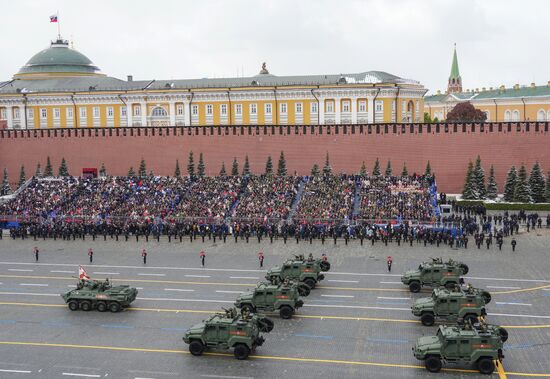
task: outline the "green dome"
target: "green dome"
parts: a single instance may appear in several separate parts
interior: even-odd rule
[[[41,51],[33,56],[19,71],[15,76],[23,76],[30,75],[35,76],[57,74],[72,75],[70,74],[81,75],[93,75],[97,74],[99,70],[88,57],[73,49],[70,49],[67,41],[60,39],[51,43],[50,47]]]

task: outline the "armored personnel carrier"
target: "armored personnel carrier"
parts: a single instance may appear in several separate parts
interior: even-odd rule
[[[240,315],[236,308],[231,308],[222,313],[217,313],[200,323],[193,326],[185,332],[183,339],[185,343],[189,344],[189,350],[192,355],[199,356],[208,348],[228,349],[233,348],[235,358],[241,360],[248,358],[250,352],[258,346],[261,346],[265,340],[259,333],[269,333],[273,328],[273,322],[267,318],[256,314],[246,313]]]
[[[300,298],[298,285],[289,281],[286,281],[278,285],[267,283],[261,283],[252,291],[245,292],[238,296],[235,302],[235,306],[244,312],[255,313],[258,311],[265,312],[279,312],[281,318],[286,319],[290,319],[298,308],[303,307],[303,302]],[[302,285],[306,287],[309,292],[309,287]]]
[[[412,306],[412,312],[415,316],[419,316],[423,325],[428,326],[432,326],[436,319],[445,321],[456,322],[459,318],[464,319],[466,322],[477,323],[478,317],[486,315],[485,305],[491,301],[491,296],[489,292],[475,288],[470,285],[464,290],[458,285],[452,289],[440,288],[434,289],[431,297],[417,299]]]
[[[122,308],[127,307],[135,300],[138,293],[138,289],[123,285],[112,286],[108,279],[104,281],[82,279],[78,281],[77,288],[60,295],[68,305],[69,309],[73,311],[80,309],[84,311],[89,311],[96,308],[99,312],[104,312],[109,309],[112,312],[119,312]]]
[[[276,283],[281,282],[287,279],[306,284],[310,289],[314,289],[317,283],[324,279],[322,272],[321,263],[328,261],[316,260],[311,257],[305,260],[302,254],[296,258],[287,260],[280,266],[275,266],[268,271],[265,278],[272,283]]]
[[[479,371],[484,374],[492,374],[495,369],[495,360],[503,361],[503,345],[508,338],[508,332],[502,327],[486,324],[482,319],[479,324],[466,323],[454,326],[439,326],[436,336],[420,337],[413,348],[414,357],[424,361],[427,370],[435,373],[441,370],[443,363],[470,365],[474,364]]]
[[[405,272],[401,279],[402,283],[409,286],[411,292],[416,293],[420,291],[423,286],[428,286],[435,287],[444,286],[450,289],[459,284],[463,284],[464,280],[460,277],[467,274],[469,270],[468,266],[466,264],[449,259],[446,263],[440,258],[432,258],[432,262],[424,262],[420,264],[417,270],[410,270]]]
[[[294,260],[298,261],[307,262],[313,262],[317,265],[319,265],[321,271],[326,272],[330,270],[331,266],[331,265],[326,258],[325,254],[323,254],[323,258],[314,258],[312,254],[310,253],[307,258],[302,254],[294,256]]]

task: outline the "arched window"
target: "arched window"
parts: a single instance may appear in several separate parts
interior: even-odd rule
[[[511,112],[510,110],[506,110],[504,114],[504,121],[511,121]]]
[[[546,119],[546,112],[542,109],[538,111],[537,116],[537,121],[545,121]]]
[[[161,107],[155,107],[152,111],[151,115],[154,117],[164,117],[168,116],[168,115],[165,109]]]
[[[547,120],[550,121],[550,110],[548,110],[547,113]]]
[[[512,121],[519,121],[520,119],[520,112],[518,110],[514,110],[513,113],[512,117]]]

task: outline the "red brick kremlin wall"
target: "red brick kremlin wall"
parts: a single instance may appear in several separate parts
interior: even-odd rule
[[[237,157],[241,171],[245,156],[249,156],[252,172],[263,173],[267,156],[271,154],[276,169],[280,151],[284,151],[289,173],[308,174],[315,162],[322,166],[328,151],[334,172],[358,173],[363,160],[371,173],[375,159],[379,158],[383,170],[390,159],[395,173],[400,173],[404,162],[410,173],[423,172],[428,159],[437,178],[439,190],[448,193],[461,193],[468,161],[480,154],[487,175],[491,164],[495,165],[498,187],[502,191],[508,169],[513,165],[519,166],[523,161],[530,170],[535,161],[539,161],[546,173],[550,168],[550,136],[547,123],[526,123],[444,124],[401,124],[294,126],[167,127],[159,128],[153,127],[113,128],[6,130],[0,131],[0,170],[7,166],[11,182],[18,182],[21,163],[25,165],[27,177],[34,173],[38,161],[43,168],[49,155],[56,174],[62,157],[66,158],[71,175],[80,175],[83,168],[99,168],[103,162],[111,175],[125,175],[131,165],[137,171],[141,157],[145,159],[148,171],[152,169],[155,174],[172,175],[178,158],[182,174],[186,173],[188,154],[192,149],[197,165],[199,153],[203,153],[208,175],[217,175],[223,160],[229,173],[233,157]]]

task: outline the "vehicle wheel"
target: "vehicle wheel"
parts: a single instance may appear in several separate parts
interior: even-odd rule
[[[73,300],[68,303],[69,310],[75,311],[79,309],[79,306],[78,301],[74,300]]]
[[[421,288],[420,282],[414,281],[409,284],[409,288],[411,292],[416,293],[420,292]]]
[[[478,323],[478,318],[476,315],[472,314],[467,314],[469,315],[464,316],[464,320],[465,324],[466,324],[470,323],[472,326],[477,323]]]
[[[310,289],[314,289],[316,284],[314,279],[310,278],[308,278],[304,280],[304,284],[306,284]]]
[[[320,263],[320,267],[322,271],[329,271],[331,266],[329,261],[321,261]]]
[[[299,284],[297,289],[300,296],[305,297],[306,297],[310,294],[311,290],[309,286],[304,284]]]
[[[506,329],[501,327],[499,329],[499,333],[501,337],[501,340],[503,343],[507,341],[509,336],[509,335]]]
[[[421,315],[421,321],[424,326],[430,326],[434,325],[435,319],[434,315],[431,313],[425,313]]]
[[[291,307],[287,305],[282,305],[279,310],[280,316],[281,318],[286,319],[290,319],[292,316],[294,312],[294,311]]]
[[[426,358],[425,362],[425,366],[427,370],[433,373],[436,373],[440,371],[442,367],[442,363],[440,358],[437,356],[430,356]]]
[[[274,327],[274,322],[270,319],[266,317],[262,317],[264,318],[259,319],[259,328],[262,333],[268,333],[272,331]]]
[[[80,308],[84,311],[90,311],[92,309],[92,305],[90,301],[82,301],[80,304]]]
[[[249,304],[245,304],[241,306],[241,313],[255,313],[255,310],[253,306]]]
[[[477,363],[478,370],[482,373],[488,375],[493,373],[495,369],[495,365],[492,359],[488,358],[480,358]]]
[[[469,272],[469,268],[466,264],[462,263],[459,267],[460,267],[463,273],[463,275],[465,275]]]
[[[189,346],[189,350],[191,354],[195,356],[199,356],[203,353],[205,348],[202,342],[198,340],[194,340],[190,342]]]
[[[250,349],[244,344],[239,343],[235,345],[234,350],[234,355],[236,359],[240,360],[244,360],[248,358],[250,351]]]
[[[113,302],[109,304],[109,310],[113,313],[119,312],[121,308],[120,304],[116,302]]]
[[[489,304],[492,298],[489,292],[485,291],[484,290],[481,294],[481,296],[483,299],[485,303],[485,304]]]
[[[446,283],[445,284],[445,288],[449,290],[452,290],[458,285],[454,282],[448,282]]]
[[[97,310],[100,312],[105,312],[107,310],[107,306],[105,302],[102,301],[97,303]]]

